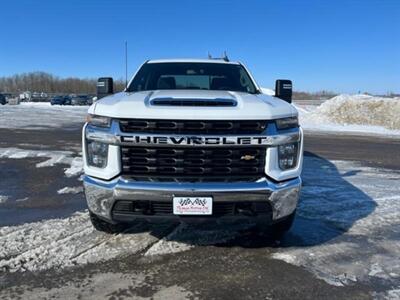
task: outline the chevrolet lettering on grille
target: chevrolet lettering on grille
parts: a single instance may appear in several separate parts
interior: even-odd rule
[[[194,145],[192,146],[201,145],[217,146],[220,145],[267,145],[270,141],[270,137],[266,136],[259,136],[219,137],[181,136],[157,136],[134,135],[130,136],[120,136],[120,142],[124,144],[141,145]]]

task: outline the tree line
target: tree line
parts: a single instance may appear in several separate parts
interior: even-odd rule
[[[7,77],[0,77],[0,93],[9,93],[16,94],[27,91],[34,92],[43,92],[53,94],[96,94],[96,85],[97,79],[91,78],[77,78],[75,77],[63,78],[44,72],[31,72],[29,73],[18,74]],[[315,92],[313,93],[297,91],[293,91],[293,98],[298,100],[307,99],[329,99],[336,95],[335,93],[327,91]],[[125,84],[124,80],[120,79],[114,81],[114,91],[121,91],[125,88]]]
[[[16,94],[27,91],[35,92],[39,92],[67,94],[96,94],[96,85],[97,79],[91,78],[77,78],[75,77],[63,78],[44,72],[31,72],[29,73],[18,74],[7,77],[0,77],[0,92]],[[125,82],[121,79],[114,81],[114,91],[122,91],[125,87]]]
[[[309,100],[313,99],[324,100],[329,99],[333,97],[337,96],[337,93],[332,92],[323,90],[323,91],[314,92],[310,93],[311,92],[297,91],[293,91],[293,99],[300,100]]]

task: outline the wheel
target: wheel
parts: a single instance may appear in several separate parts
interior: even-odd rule
[[[295,211],[290,215],[288,216],[283,220],[271,225],[267,225],[267,224],[261,222],[256,224],[256,230],[260,233],[264,234],[265,233],[270,233],[272,237],[276,240],[278,240],[282,239],[285,234],[286,233],[290,230],[293,224],[295,217],[296,211]]]
[[[296,211],[295,211],[285,219],[284,220],[272,225],[271,230],[272,228],[272,232],[275,238],[279,239],[283,237],[285,233],[287,233],[291,228],[295,219],[295,217]]]
[[[113,224],[105,221],[99,218],[98,216],[91,212],[89,212],[90,216],[90,220],[95,229],[102,232],[111,233],[118,233],[122,231],[126,228],[126,225],[121,223]]]

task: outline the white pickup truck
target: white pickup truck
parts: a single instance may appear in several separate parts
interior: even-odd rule
[[[260,229],[272,228],[272,232],[279,237],[290,228],[293,222],[301,187],[301,174],[303,155],[303,134],[298,122],[298,113],[291,103],[292,85],[290,80],[277,80],[275,96],[265,95],[243,64],[222,59],[176,59],[172,60],[148,60],[140,67],[123,92],[113,94],[113,78],[100,78],[97,85],[99,100],[89,108],[87,123],[83,127],[84,188],[92,223],[96,229],[108,232],[120,231],[128,224],[140,219],[154,220],[158,218],[194,222],[199,221],[234,222],[243,220],[254,224]]]

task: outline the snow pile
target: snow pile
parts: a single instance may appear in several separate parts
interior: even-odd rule
[[[83,192],[83,187],[79,186],[81,187],[65,187],[57,191],[58,194],[77,194]]]
[[[400,98],[389,98],[377,97],[366,95],[339,95],[325,102],[315,109],[311,111],[310,107],[304,107],[296,105],[299,112],[300,119],[300,123],[305,129],[314,130],[353,131],[360,132],[398,135],[400,132]]]
[[[27,158],[48,158],[48,159],[36,164],[37,168],[45,167],[49,167],[53,166],[57,164],[63,164],[70,165],[70,167],[65,169],[65,175],[68,177],[78,176],[79,174],[83,173],[83,162],[81,157],[72,157],[73,152],[69,151],[61,151],[39,150],[30,150],[15,148],[0,148],[0,158],[20,159]]]
[[[48,103],[22,103],[19,105],[5,105],[0,108],[0,128],[11,128],[34,129],[59,128],[75,125],[79,125],[84,123],[88,108],[87,106],[52,106]]]
[[[8,196],[6,196],[0,195],[0,204],[5,203],[7,202],[8,198]]]
[[[79,175],[83,173],[83,162],[82,157],[74,157],[70,163],[71,167],[65,170],[65,174],[67,177],[71,177]]]

